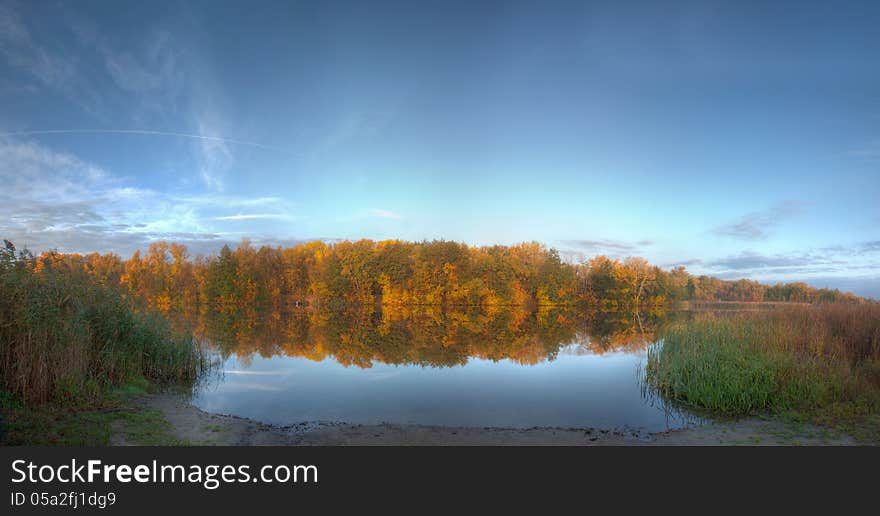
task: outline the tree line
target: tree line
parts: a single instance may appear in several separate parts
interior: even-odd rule
[[[860,297],[834,289],[817,289],[800,282],[769,286],[748,279],[730,281],[704,275],[694,276],[681,266],[665,270],[637,256],[621,260],[600,255],[581,263],[570,263],[562,259],[558,251],[535,242],[477,247],[444,240],[418,242],[357,240],[328,243],[317,241],[289,247],[254,246],[246,239],[233,249],[226,244],[217,255],[192,257],[185,245],[160,241],[152,243],[144,254],[136,250],[127,261],[114,254],[63,254],[49,251],[26,259],[35,272],[47,269],[84,271],[102,286],[120,287],[125,294],[164,312],[200,309],[229,314],[251,309],[283,310],[295,306],[423,306],[574,306],[603,311],[631,311],[660,308],[683,301],[706,302],[863,302]]]

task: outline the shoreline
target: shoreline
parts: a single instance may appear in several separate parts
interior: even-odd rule
[[[332,423],[305,422],[291,425],[278,426],[236,416],[208,413],[192,405],[182,395],[171,393],[143,395],[131,401],[135,405],[160,412],[170,425],[170,432],[177,443],[196,445],[297,446],[409,446],[653,446],[682,445],[686,446],[753,445],[863,445],[852,436],[839,431],[811,425],[797,425],[773,419],[750,418],[733,421],[707,423],[701,426],[650,433],[597,428],[562,428],[544,427],[522,428],[466,427],[384,423],[380,424]],[[116,446],[137,445],[126,440],[124,422],[115,422],[110,444]]]

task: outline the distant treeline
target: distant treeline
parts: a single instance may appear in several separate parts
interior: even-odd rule
[[[706,276],[693,276],[680,266],[665,271],[641,258],[613,259],[600,255],[577,265],[562,260],[558,252],[535,242],[506,246],[469,247],[465,244],[447,241],[416,242],[359,240],[328,243],[317,241],[286,248],[264,246],[257,248],[244,239],[234,250],[225,245],[217,256],[191,256],[184,245],[161,241],[153,243],[144,255],[137,251],[127,261],[114,254],[62,254],[48,251],[29,259],[34,270],[83,270],[104,286],[122,286],[125,293],[163,311],[201,309],[230,313],[252,307],[279,309],[305,304],[321,306],[344,304],[403,306],[581,306],[602,311],[650,309],[681,301],[794,302],[863,302],[860,297],[834,289],[815,289],[801,282],[768,286],[749,280],[728,281]]]

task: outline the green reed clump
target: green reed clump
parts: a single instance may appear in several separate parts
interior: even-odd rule
[[[50,402],[87,403],[98,399],[105,389],[142,377],[157,383],[193,382],[206,366],[205,356],[190,336],[179,337],[171,333],[167,319],[135,311],[118,292],[98,285],[82,272],[47,267],[38,271],[27,257],[10,260],[7,253],[6,260],[0,261],[0,380],[2,387],[26,403],[35,404]]]
[[[649,350],[645,380],[648,386],[673,403],[726,415],[743,415],[770,412],[803,411],[815,413],[847,407],[848,412],[862,414],[880,411],[880,304],[808,306],[729,316],[704,315],[669,327],[663,333],[661,342]]]

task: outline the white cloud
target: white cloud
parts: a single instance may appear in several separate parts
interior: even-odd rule
[[[0,177],[3,181],[5,194],[17,198],[28,198],[35,197],[40,200],[61,203],[72,201],[80,201],[99,184],[108,182],[106,172],[96,165],[85,162],[70,154],[55,152],[48,148],[32,142],[20,142],[0,138]]]
[[[125,255],[158,239],[174,240],[189,245],[196,252],[213,251],[224,243],[237,241],[242,235],[221,231],[215,225],[215,221],[272,219],[295,220],[289,206],[277,197],[250,198],[209,193],[204,195],[176,196],[127,184],[107,171],[72,154],[56,151],[40,144],[0,137],[0,182],[5,186],[0,191],[0,237],[36,251],[55,249],[65,252],[110,251]],[[261,206],[268,211],[252,214],[223,215],[222,211],[231,207]]]

